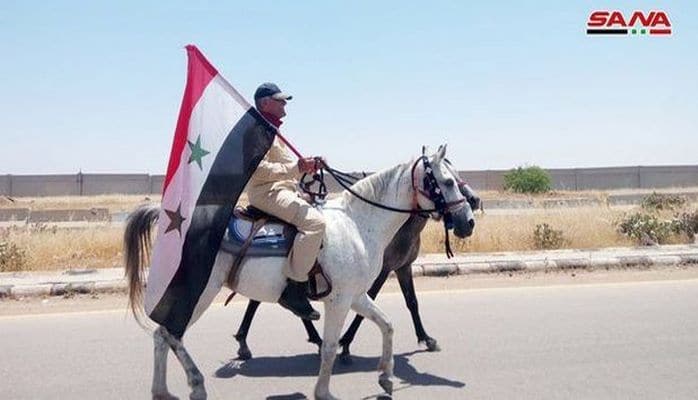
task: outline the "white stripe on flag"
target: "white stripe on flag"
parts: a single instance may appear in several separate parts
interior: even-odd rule
[[[151,313],[160,300],[180,265],[183,243],[190,225],[193,211],[211,167],[225,138],[239,120],[243,117],[250,107],[221,76],[217,75],[208,85],[192,111],[188,133],[188,141],[195,144],[200,137],[200,146],[210,153],[201,158],[201,169],[196,161],[188,162],[192,153],[188,143],[182,152],[180,165],[163,196],[162,207],[158,224],[158,238],[155,244],[145,297],[144,306],[147,314]],[[164,210],[176,211],[181,205],[181,214],[185,219],[181,226],[181,235],[175,230],[164,233],[171,221]]]

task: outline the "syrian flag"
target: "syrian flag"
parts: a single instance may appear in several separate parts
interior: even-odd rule
[[[219,276],[223,271],[214,271],[214,262],[234,206],[250,177],[272,144],[276,131],[218,72],[195,46],[187,45],[188,69],[186,86],[177,123],[164,185],[161,211],[158,223],[158,234],[153,250],[144,303],[146,312],[152,320],[167,328],[169,332],[180,337],[210,304],[220,288],[215,282],[220,282],[226,278]]]

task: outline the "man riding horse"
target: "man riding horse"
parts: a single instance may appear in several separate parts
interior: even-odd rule
[[[299,195],[297,183],[303,173],[314,173],[317,168],[315,158],[301,158],[296,162],[294,156],[283,142],[277,136],[265,157],[260,163],[249,181],[247,188],[250,205],[293,225],[298,229],[284,272],[288,279],[287,285],[278,301],[280,305],[288,309],[301,318],[317,321],[321,315],[313,309],[307,297],[305,288],[308,278],[308,274],[315,265],[325,231],[325,222],[322,214]],[[282,123],[281,119],[286,115],[285,106],[292,96],[284,93],[274,83],[263,83],[257,89],[254,95],[255,105],[257,109],[266,119],[278,129]]]
[[[124,232],[125,273],[128,281],[129,304],[137,320],[145,314],[159,326],[153,331],[154,359],[152,394],[154,399],[172,399],[167,386],[167,353],[172,350],[186,373],[191,399],[207,399],[203,376],[183,343],[184,333],[206,310],[223,287],[256,301],[273,302],[301,297],[306,302],[295,283],[288,289],[287,275],[302,281],[317,255],[331,288],[322,299],[325,311],[320,366],[313,396],[320,400],[336,400],[330,389],[330,380],[343,325],[350,310],[374,322],[382,333],[382,350],[378,363],[378,383],[388,395],[392,395],[394,374],[393,327],[388,318],[366,292],[379,275],[386,247],[411,214],[428,214],[444,223],[445,230],[452,227],[455,235],[462,238],[471,235],[475,224],[471,208],[457,186],[457,177],[447,165],[445,144],[432,154],[423,151],[420,157],[378,172],[355,183],[336,198],[329,200],[321,212],[324,223],[303,227],[316,211],[298,199],[295,187],[285,182],[288,177],[316,169],[310,158],[294,164],[286,151],[271,148],[277,134],[217,71],[194,45],[186,47],[189,60],[187,81],[172,148],[162,206],[143,205],[130,214]],[[228,219],[243,187],[248,182],[252,204],[275,204],[264,209],[299,225],[305,238],[314,227],[324,233],[312,246],[296,242],[297,247],[313,247],[311,251],[293,248],[291,264],[285,256],[265,255],[244,258],[235,271],[235,279],[230,279],[236,257],[221,246]],[[272,97],[271,102],[258,107],[279,123],[284,114],[283,103],[289,98],[276,87],[262,85],[256,98]],[[204,163],[192,163],[201,160],[201,131],[216,153],[216,157]],[[250,182],[250,178],[266,155],[265,174]],[[151,230],[157,222],[158,236],[155,246],[151,248]],[[297,265],[304,271],[292,271]]]

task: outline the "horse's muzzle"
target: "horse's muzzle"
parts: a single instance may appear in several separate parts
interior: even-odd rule
[[[475,225],[475,221],[472,209],[468,206],[455,210],[451,215],[454,228],[453,232],[457,237],[461,238],[465,238],[471,236],[473,232]]]

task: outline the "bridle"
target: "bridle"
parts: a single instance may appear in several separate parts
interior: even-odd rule
[[[394,212],[416,215],[426,218],[431,214],[436,214],[438,219],[443,219],[446,238],[445,243],[446,256],[450,259],[453,255],[450,245],[449,234],[449,229],[453,228],[452,212],[459,210],[465,206],[466,198],[448,202],[439,186],[432,167],[427,156],[423,154],[413,164],[411,168],[411,181],[413,192],[412,207],[408,209],[397,208],[379,203],[364,197],[349,187],[359,179],[350,174],[333,169],[321,158],[314,159],[319,168],[317,173],[313,174],[311,182],[305,180],[308,174],[304,174],[300,182],[301,190],[310,196],[316,202],[323,203],[327,195],[323,171],[327,171],[338,183],[341,187],[357,198],[375,207]],[[433,209],[422,209],[417,198],[420,194],[435,204]],[[422,180],[423,189],[418,186],[418,181],[415,171],[421,160],[424,171],[424,176]],[[309,188],[316,183],[320,184],[318,191],[313,191]],[[459,186],[464,183],[455,175]]]
[[[465,198],[457,201],[447,202],[442,192],[434,175],[430,162],[426,156],[422,155],[413,165],[411,171],[412,184],[413,192],[412,209],[416,210],[420,210],[420,213],[429,213],[436,212],[439,217],[443,217],[448,229],[452,228],[452,221],[450,217],[450,213],[458,210],[464,206]],[[418,187],[415,172],[417,166],[421,159],[425,173],[423,179],[423,186],[426,190]],[[422,195],[434,203],[435,207],[431,210],[424,210],[419,206],[418,195]],[[457,177],[459,186],[462,181]]]

